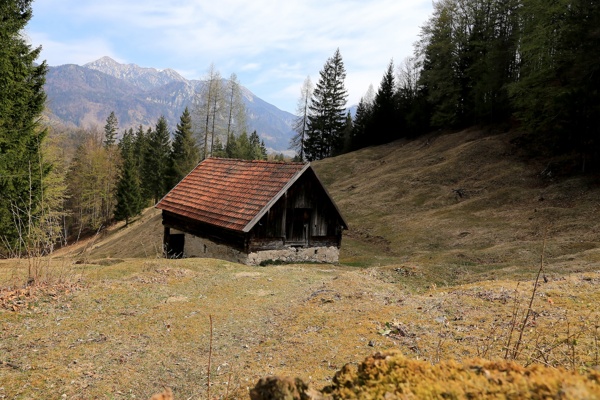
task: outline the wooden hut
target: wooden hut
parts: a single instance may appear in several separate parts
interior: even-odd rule
[[[343,231],[348,227],[339,210],[309,164],[210,158],[203,161],[155,206],[162,210],[162,219],[164,227],[164,242],[166,254],[171,257],[214,257],[254,265],[271,261],[286,261],[337,262]]]

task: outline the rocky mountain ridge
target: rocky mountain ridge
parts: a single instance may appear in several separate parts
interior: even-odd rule
[[[108,56],[81,66],[73,64],[51,67],[47,73],[45,89],[48,97],[47,115],[50,121],[80,127],[103,126],[109,113],[113,110],[119,121],[120,129],[126,129],[141,125],[145,127],[154,126],[158,118],[162,115],[167,119],[170,129],[174,130],[185,107],[192,108],[195,94],[205,82],[199,80],[187,80],[175,71],[171,69],[160,70],[138,66],[134,64],[121,64],[109,57]],[[292,124],[295,115],[281,110],[257,97],[247,89],[242,86],[242,95],[247,108],[249,131],[256,130],[270,152],[284,152],[288,150],[290,139],[293,135]]]

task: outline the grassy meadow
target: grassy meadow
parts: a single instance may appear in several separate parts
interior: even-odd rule
[[[162,229],[159,212],[150,208],[130,226],[116,225],[102,234],[56,252],[51,260],[4,260],[0,262],[0,399],[65,398],[145,399],[168,385],[178,399],[206,399],[210,380],[210,398],[244,398],[260,378],[271,374],[297,376],[319,388],[330,383],[335,371],[348,363],[357,363],[376,351],[397,349],[411,358],[436,364],[444,360],[464,360],[473,358],[514,359],[524,365],[561,366],[578,372],[598,367],[600,355],[600,219],[600,189],[593,178],[576,176],[565,180],[540,174],[547,165],[523,160],[513,142],[514,134],[469,130],[367,149],[314,163],[315,169],[351,226],[344,236],[339,265],[304,264],[252,267],[211,259],[166,260],[159,257]],[[41,284],[25,287],[29,267],[40,271]],[[538,285],[533,286],[542,264]]]

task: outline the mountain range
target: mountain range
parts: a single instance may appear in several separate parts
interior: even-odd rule
[[[45,91],[47,95],[47,117],[51,122],[80,127],[104,126],[107,117],[112,110],[118,118],[120,129],[135,128],[140,125],[147,127],[154,126],[161,115],[167,119],[170,130],[174,130],[185,107],[193,108],[193,97],[205,82],[200,80],[188,80],[172,69],[159,70],[152,68],[141,67],[134,64],[121,64],[107,56],[81,66],[72,64],[50,67],[46,77]],[[290,139],[294,134],[292,124],[295,116],[274,106],[257,97],[246,88],[242,87],[242,95],[247,111],[247,116],[250,132],[256,130],[270,152],[288,152]]]

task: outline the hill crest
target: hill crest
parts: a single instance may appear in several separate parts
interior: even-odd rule
[[[122,64],[107,56],[89,63],[84,64],[83,67],[102,72],[113,77],[124,80],[138,87],[143,90],[151,90],[168,84],[175,81],[180,82],[186,82],[187,80],[173,69],[168,69],[160,70],[149,67],[141,67],[135,64]]]

